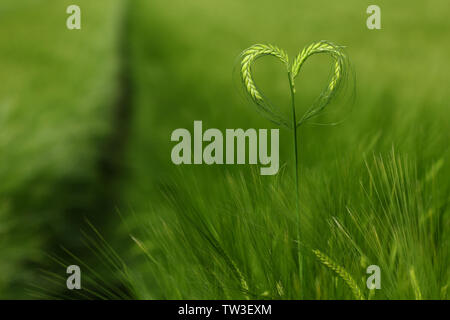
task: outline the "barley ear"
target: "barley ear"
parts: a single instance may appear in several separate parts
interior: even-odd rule
[[[252,67],[256,60],[267,55],[272,56],[280,60],[285,66],[287,71],[289,71],[288,55],[281,49],[273,45],[267,44],[255,44],[242,52],[241,57],[241,67],[240,69],[241,79],[244,85],[245,90],[251,99],[258,107],[260,112],[273,122],[286,127],[290,127],[289,121],[282,116],[280,112],[266,100],[258,89],[252,77]]]
[[[422,294],[416,277],[414,267],[411,267],[410,272],[409,270],[412,285],[414,290],[416,300],[422,300]]]
[[[298,75],[302,66],[308,58],[316,54],[328,54],[332,57],[334,62],[332,75],[327,86],[322,92],[316,102],[311,106],[297,123],[297,126],[317,115],[329,104],[330,100],[334,97],[341,87],[347,74],[349,65],[347,56],[343,50],[343,47],[334,44],[328,41],[318,41],[320,42],[315,42],[302,50],[302,51],[295,59],[292,66],[292,71],[291,75],[294,80]]]
[[[331,259],[320,251],[318,250],[311,250],[316,256],[320,262],[335,272],[348,286],[351,290],[356,300],[365,300],[365,299],[360,289],[355,281],[347,271],[342,267],[337,264]]]

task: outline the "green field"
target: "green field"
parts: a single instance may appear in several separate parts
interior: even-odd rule
[[[83,29],[69,32],[65,27],[67,1],[27,1],[27,5],[5,0],[0,5],[0,119],[0,297],[29,297],[30,278],[43,295],[71,298],[202,299],[449,299],[450,130],[448,36],[450,29],[445,0],[419,3],[378,0],[382,13],[382,30],[368,30],[366,8],[370,3],[353,0],[342,3],[328,0],[308,1],[182,1],[75,1],[82,9]],[[280,128],[280,172],[274,176],[261,176],[257,165],[174,165],[171,160],[171,132],[179,127],[192,131],[194,119],[203,121],[204,128],[276,128],[245,98],[239,74],[239,54],[254,43],[276,44],[293,57],[304,47],[317,40],[329,40],[344,47],[352,66],[346,93],[328,105],[325,113],[299,129],[300,209],[296,210],[292,131]],[[300,115],[317,98],[329,77],[331,58],[316,55],[307,61],[296,82],[296,106]],[[254,68],[255,79],[264,94],[288,115],[290,101],[288,80],[282,65],[272,58],[261,58]],[[80,264],[84,281],[82,292],[68,292],[65,286],[67,264]],[[381,290],[369,290],[366,286],[368,265],[379,265],[381,272]],[[44,252],[58,256],[62,265],[48,259]],[[75,253],[59,253],[60,245]],[[85,216],[94,227],[82,223]],[[79,231],[89,230],[93,239]],[[44,280],[35,280],[43,272]]]
[[[44,255],[60,245],[77,246],[81,238],[77,224],[96,201],[101,174],[98,169],[102,150],[112,130],[113,104],[116,98],[118,56],[117,37],[121,18],[120,1],[97,1],[95,5],[86,0],[79,2],[89,14],[83,33],[69,32],[65,27],[65,11],[70,1],[9,1],[0,3],[0,76],[1,80],[0,93],[0,182],[0,250],[2,258],[0,262],[0,297],[27,297],[27,287],[40,271],[40,267],[48,258]]]

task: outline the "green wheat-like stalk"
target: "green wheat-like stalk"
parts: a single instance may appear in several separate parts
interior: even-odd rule
[[[414,268],[412,266],[409,272],[411,280],[412,285],[414,290],[416,300],[423,300],[422,295],[417,279]]]
[[[340,266],[331,259],[325,254],[318,250],[311,250],[316,256],[320,262],[332,270],[346,283],[351,290],[356,300],[365,300],[365,299],[361,291],[356,282],[353,278],[344,268]]]
[[[340,87],[346,75],[347,63],[347,57],[341,47],[327,41],[321,41],[313,43],[301,51],[294,60],[291,66],[287,53],[276,46],[269,44],[256,44],[243,51],[241,55],[241,78],[246,91],[252,101],[258,106],[258,110],[274,123],[293,130],[293,143],[295,166],[294,174],[295,178],[296,208],[297,223],[296,224],[297,233],[299,276],[301,280],[302,276],[302,260],[300,250],[300,221],[299,210],[300,206],[299,193],[299,174],[297,128],[308,120],[318,115],[323,111]],[[282,62],[286,68],[288,77],[291,97],[291,101],[292,119],[288,119],[281,114],[278,110],[265,99],[263,95],[258,89],[252,77],[252,67],[256,60],[264,56],[273,56]],[[314,104],[308,108],[306,112],[299,118],[296,113],[295,100],[295,79],[298,75],[303,65],[309,57],[321,53],[328,54],[333,58],[334,64],[333,72],[329,83]]]

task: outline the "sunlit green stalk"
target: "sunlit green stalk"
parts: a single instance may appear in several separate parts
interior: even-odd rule
[[[299,187],[299,173],[298,154],[297,125],[297,121],[295,103],[295,92],[293,80],[290,70],[288,73],[289,83],[291,98],[292,118],[293,136],[294,158],[294,166],[295,186],[296,208],[296,221],[297,243],[298,264],[299,270],[299,280],[302,281],[302,260],[300,248],[300,210]]]

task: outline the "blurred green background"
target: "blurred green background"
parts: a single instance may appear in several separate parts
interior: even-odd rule
[[[423,2],[379,0],[375,3],[364,1],[238,1],[86,0],[68,1],[44,0],[2,1],[0,10],[0,298],[30,298],[44,292],[51,297],[138,298],[219,298],[354,299],[352,285],[312,253],[318,249],[351,275],[364,297],[391,299],[448,299],[450,169],[449,164],[450,121],[448,84],[450,79],[448,4],[443,0]],[[193,120],[202,120],[204,128],[275,128],[244,98],[236,72],[241,51],[256,43],[270,43],[286,50],[292,59],[306,44],[324,39],[345,46],[354,71],[355,98],[336,100],[318,122],[343,121],[337,126],[304,126],[299,133],[300,163],[301,239],[296,239],[294,224],[293,163],[291,132],[280,129],[280,173],[274,177],[260,177],[251,166],[175,166],[170,160],[172,130],[179,128],[193,129]],[[310,58],[296,81],[298,111],[306,110],[326,83],[331,64],[327,56]],[[275,104],[289,109],[289,92],[285,70],[273,59],[263,58],[254,70],[256,81]],[[71,254],[59,252],[61,245],[81,259],[84,283],[82,293],[65,290],[65,264],[79,264]],[[375,293],[365,287],[366,267],[372,263],[382,267],[382,288]],[[82,30],[66,29],[66,7],[72,3],[81,6]],[[368,30],[366,8],[373,3],[381,7],[382,30]],[[99,231],[89,245],[80,229],[93,231],[84,221],[89,220]],[[298,274],[296,243],[301,241],[304,264],[303,274]],[[61,258],[61,265],[47,256],[46,252]]]

